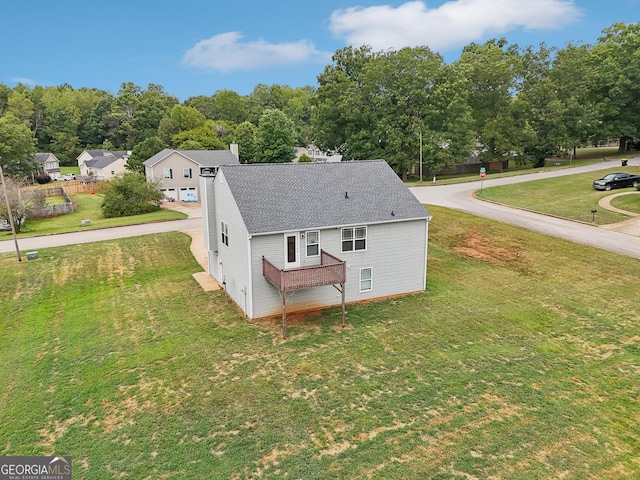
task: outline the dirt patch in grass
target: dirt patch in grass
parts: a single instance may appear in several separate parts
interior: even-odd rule
[[[461,257],[485,261],[493,265],[504,266],[520,260],[520,252],[518,247],[509,249],[497,246],[492,241],[473,232],[469,232],[460,239],[460,244],[452,248]]]

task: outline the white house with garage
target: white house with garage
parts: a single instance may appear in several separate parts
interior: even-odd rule
[[[341,305],[344,319],[344,304],[425,291],[429,214],[384,160],[327,163],[305,163],[222,165],[217,172],[201,176],[204,239],[208,254],[209,272],[221,285],[246,316],[252,319],[283,315],[283,333],[286,337],[286,313]]]
[[[144,162],[146,179],[159,181],[166,201],[199,202],[201,198],[199,179],[200,175],[207,175],[214,174],[220,166],[228,164],[235,165],[239,164],[237,144],[232,143],[229,150],[184,150],[164,149]]]

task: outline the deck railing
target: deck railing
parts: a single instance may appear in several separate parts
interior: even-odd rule
[[[263,274],[267,280],[275,286],[281,291],[290,291],[306,289],[318,286],[340,284],[346,282],[346,264],[347,263],[321,249],[321,264],[319,265],[300,267],[289,269],[279,269],[263,256]]]

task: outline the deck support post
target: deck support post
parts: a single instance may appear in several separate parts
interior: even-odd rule
[[[340,283],[341,289],[341,294],[342,308],[341,312],[342,316],[342,326],[344,329],[345,325],[345,283]]]
[[[281,291],[282,303],[282,331],[283,339],[287,339],[287,335],[286,314],[286,291],[282,290],[284,291]]]

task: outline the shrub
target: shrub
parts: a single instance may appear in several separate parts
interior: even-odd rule
[[[129,172],[109,182],[106,190],[101,208],[103,215],[108,218],[115,217],[130,216],[153,212],[159,209],[158,202],[164,197],[160,191],[158,184],[147,180],[143,174]]]

